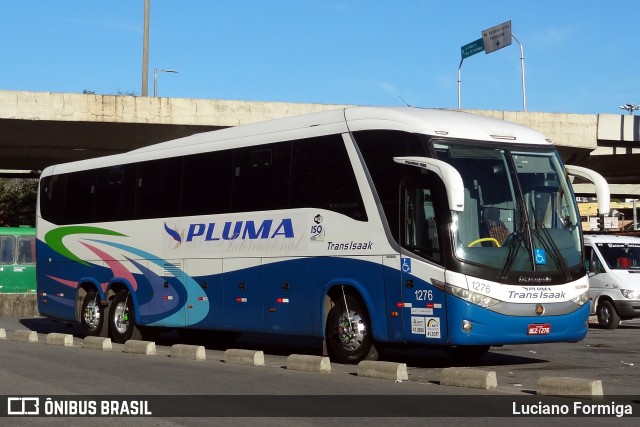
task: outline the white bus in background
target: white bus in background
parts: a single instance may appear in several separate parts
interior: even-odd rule
[[[110,336],[116,343],[137,338],[157,327],[207,331],[215,338],[249,331],[325,338],[329,355],[345,364],[375,358],[384,346],[419,346],[443,348],[455,356],[480,357],[492,346],[580,340],[586,335],[589,310],[580,218],[568,176],[554,145],[539,132],[512,123],[456,111],[398,108],[355,107],[270,121],[199,134],[116,155],[48,167],[41,175],[37,214],[38,304],[41,314],[57,319],[80,322],[88,335]],[[596,181],[603,213],[608,209],[608,189],[600,177],[584,168],[568,168],[570,172]]]
[[[606,329],[616,329],[622,320],[629,320],[640,317],[640,237],[634,236],[622,236],[611,234],[587,234],[585,238],[585,255],[589,277],[591,314],[596,316],[600,327]]]

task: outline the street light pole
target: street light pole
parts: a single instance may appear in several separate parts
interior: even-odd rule
[[[640,110],[640,105],[632,104],[628,103],[619,107],[621,109],[627,110],[631,116],[632,115],[633,115],[635,110]]]
[[[178,71],[173,69],[160,69],[154,68],[154,97],[157,97],[157,78],[158,72],[177,73],[178,73]]]
[[[144,20],[143,43],[143,50],[142,73],[142,81],[141,96],[148,97],[148,61],[149,39],[149,22],[150,4],[150,0],[144,0]]]

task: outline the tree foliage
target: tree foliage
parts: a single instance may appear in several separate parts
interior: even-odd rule
[[[34,178],[12,178],[10,179],[0,179],[0,226],[17,226],[24,225],[35,226],[35,217],[38,180]]]

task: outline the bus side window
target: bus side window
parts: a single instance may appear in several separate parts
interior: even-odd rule
[[[0,264],[11,264],[14,262],[15,244],[15,240],[13,236],[0,236]]]
[[[20,264],[33,264],[35,261],[35,255],[32,249],[35,247],[35,237],[29,236],[19,236],[18,239],[18,257],[17,262]]]

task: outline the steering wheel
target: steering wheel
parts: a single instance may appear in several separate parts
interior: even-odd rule
[[[496,247],[501,247],[501,246],[497,239],[488,237],[490,238],[483,238],[477,239],[468,244],[468,247],[471,247],[479,243],[484,242],[490,242],[494,243]]]

